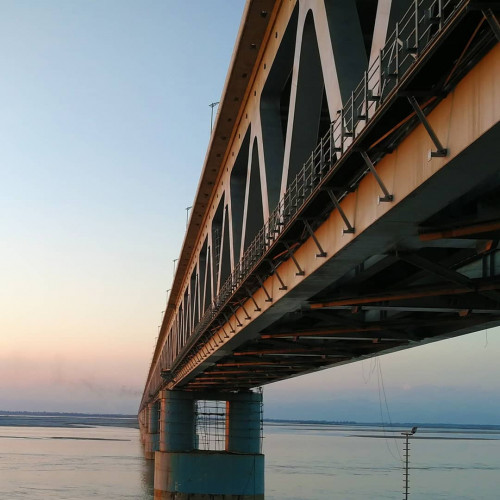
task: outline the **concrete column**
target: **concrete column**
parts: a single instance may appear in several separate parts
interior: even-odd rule
[[[146,437],[147,429],[147,424],[146,426],[147,418],[147,408],[145,408],[138,414],[138,419],[140,434],[141,443],[144,445]]]
[[[163,391],[161,401],[160,436],[160,451],[155,452],[154,500],[166,499],[171,500],[243,500],[255,499],[264,500],[264,456],[260,453],[260,415],[261,395],[252,393],[234,394],[215,394],[174,391]],[[228,401],[226,421],[226,451],[202,450],[195,449],[196,440],[195,401],[204,399]]]
[[[178,391],[163,391],[161,401],[160,440],[160,445],[159,450],[163,452],[178,452],[182,451],[191,452],[195,447],[195,423],[194,400],[190,393]]]
[[[149,403],[145,410],[145,421],[144,444],[144,448],[145,458],[150,460],[154,459],[154,453],[159,450],[159,414],[160,404],[158,400],[152,403]]]
[[[147,423],[148,427],[148,432],[154,434],[159,432],[159,402],[155,402],[148,405],[148,419]]]
[[[261,422],[261,415],[262,395],[257,393],[242,393],[234,396],[231,400],[226,403],[226,451],[238,453],[260,453]]]

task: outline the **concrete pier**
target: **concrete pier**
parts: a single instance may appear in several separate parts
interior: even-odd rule
[[[183,500],[225,500],[264,499],[264,457],[261,451],[261,416],[262,394],[249,392],[239,393],[203,393],[176,391],[163,391],[160,393],[159,450],[154,455],[155,464],[154,491],[154,499]],[[222,437],[224,444],[224,450],[199,449],[200,435],[207,429],[197,429],[196,420],[196,400],[225,401],[224,433]],[[211,418],[208,414],[207,425],[211,424]]]
[[[158,401],[148,405],[145,414],[145,431],[143,437],[144,450],[145,458],[150,460],[154,459],[155,452],[159,450],[160,435],[159,432],[159,421],[160,405]]]

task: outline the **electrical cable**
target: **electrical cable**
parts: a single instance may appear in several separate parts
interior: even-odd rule
[[[377,356],[376,360],[376,364],[378,369],[377,376],[380,412],[382,428],[383,430],[386,446],[391,456],[397,461],[404,463],[403,459],[398,446],[395,436],[393,435],[395,445],[399,458],[395,456],[389,445],[389,444],[385,427],[383,413],[381,387],[384,398],[387,415],[389,422],[390,427],[393,427],[392,420],[390,414],[388,405],[387,400],[381,367],[380,359]]]

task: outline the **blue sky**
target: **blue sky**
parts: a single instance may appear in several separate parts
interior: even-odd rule
[[[242,0],[159,1],[97,0],[50,1],[4,0],[0,2],[0,228],[2,239],[0,250],[0,409],[31,410],[136,412],[173,273],[185,230],[186,208],[192,204],[210,135],[210,102],[219,101],[244,5]],[[350,420],[379,420],[381,371],[392,420],[500,422],[499,384],[499,329],[481,333],[367,361],[279,383],[265,389],[266,416]]]

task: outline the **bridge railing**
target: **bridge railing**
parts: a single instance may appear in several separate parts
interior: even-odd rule
[[[230,275],[220,288],[219,292],[194,329],[185,336],[182,343],[180,337],[169,344],[177,347],[166,355],[166,369],[175,369],[188,352],[225,308],[237,289],[245,283],[265,257],[268,250],[284,231],[289,228],[326,175],[330,175],[336,168],[338,161],[353,143],[357,136],[374,116],[379,107],[396,92],[401,79],[432,41],[440,32],[457,9],[468,0],[415,0],[393,31],[376,59],[364,74],[360,83],[353,91],[349,99],[318,144],[290,184],[285,194],[243,254]],[[157,373],[150,382],[150,389],[158,389],[161,383],[160,368],[157,363]],[[357,183],[366,172],[368,168],[357,177]],[[339,194],[338,201],[346,194]]]

